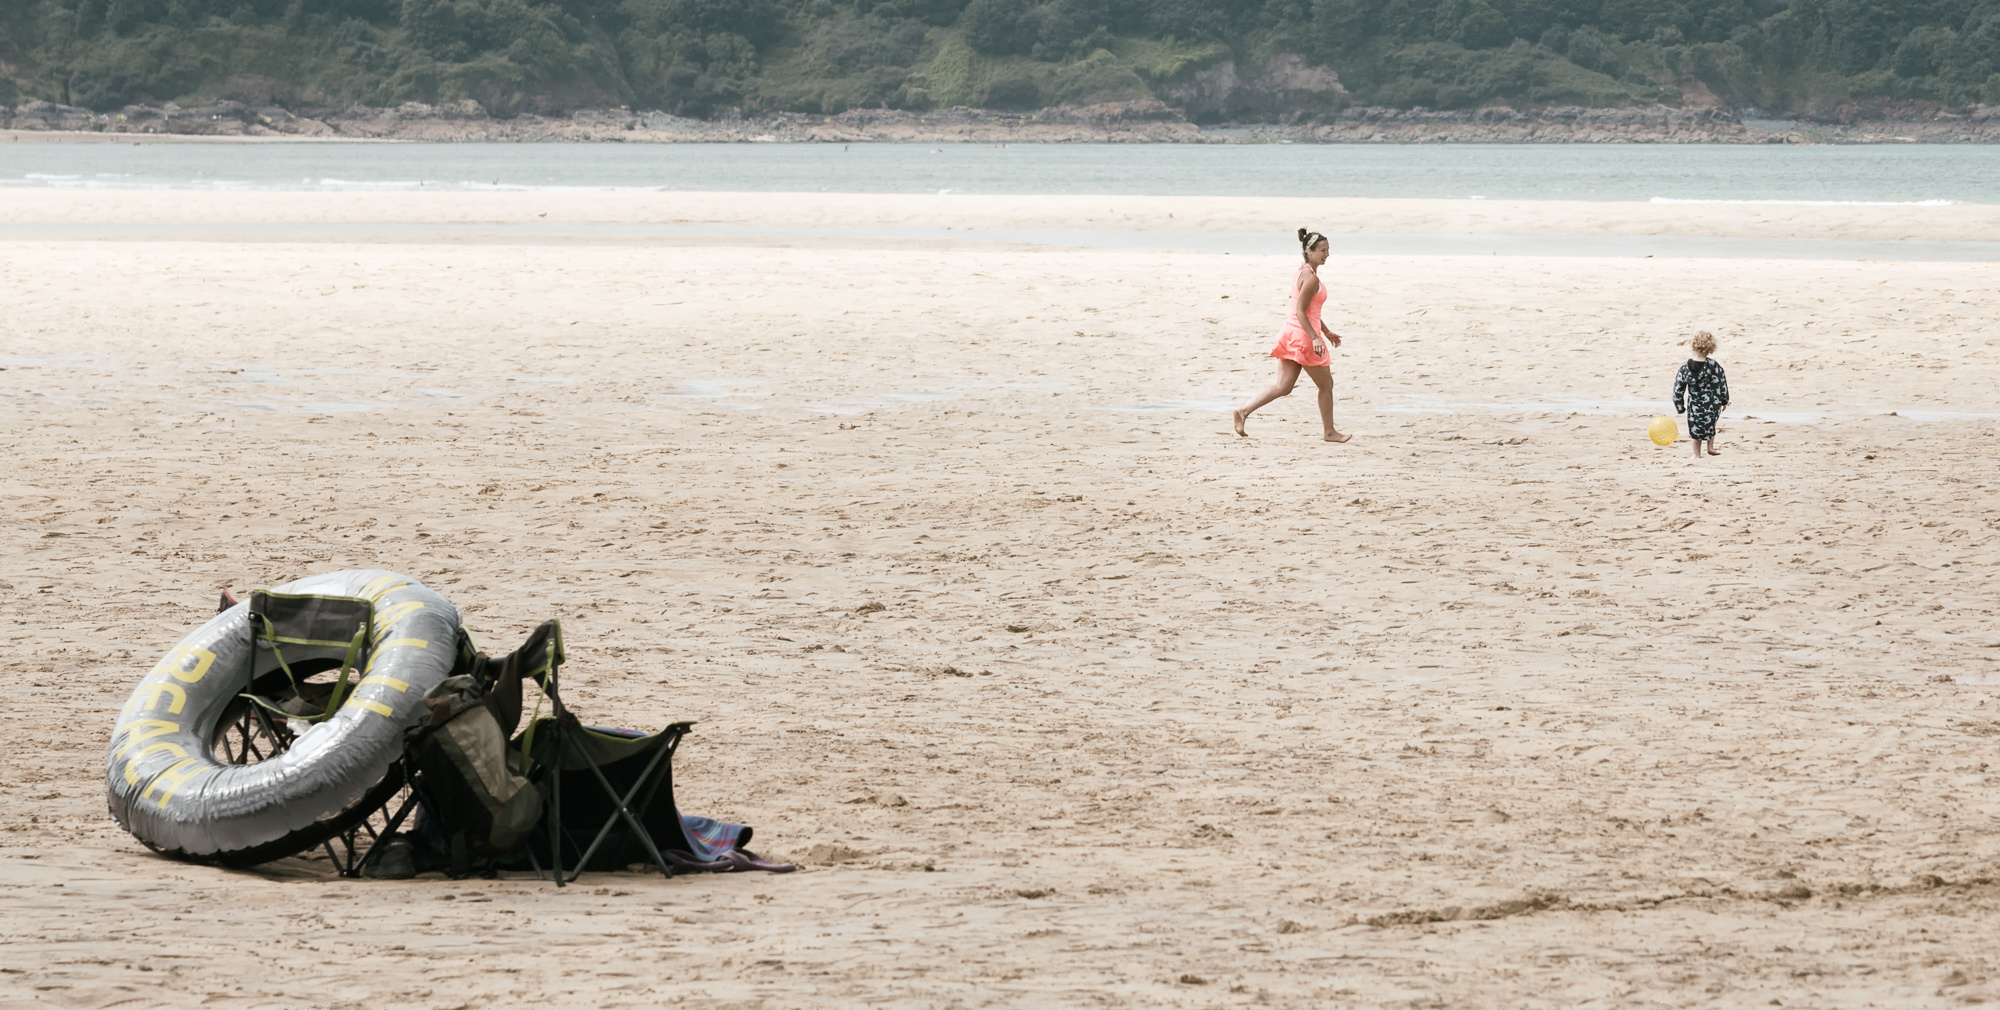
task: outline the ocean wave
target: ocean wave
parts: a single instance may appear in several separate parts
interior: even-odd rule
[[[666,188],[661,186],[601,185],[579,184],[531,184],[496,181],[486,182],[470,180],[353,180],[334,178],[322,178],[309,188],[338,191],[447,191],[556,193],[589,192],[657,192]],[[302,188],[275,182],[262,187],[269,189],[285,189]]]
[[[1903,201],[1768,199],[1734,199],[1676,198],[1655,196],[1648,201],[1653,204],[1669,204],[1774,205],[1823,206],[1917,206],[1930,207],[1955,205],[1957,201],[1940,199]]]
[[[330,190],[393,191],[421,189],[436,185],[417,180],[352,180],[333,178],[319,178],[311,188]],[[295,187],[280,183],[266,184],[268,189],[290,189]]]
[[[489,192],[535,192],[539,193],[602,192],[617,193],[640,192],[667,192],[666,186],[575,185],[563,185],[549,184],[539,185],[496,182],[492,183],[462,182],[455,184],[436,184],[436,188],[457,188],[470,191]]]

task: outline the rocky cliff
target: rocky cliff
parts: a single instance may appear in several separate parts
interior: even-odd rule
[[[1310,64],[1303,55],[1279,53],[1272,55],[1261,71],[1242,76],[1235,62],[1228,59],[1190,73],[1186,80],[1162,86],[1165,97],[1192,117],[1200,121],[1288,118],[1332,112],[1349,103],[1350,97],[1333,69]]]

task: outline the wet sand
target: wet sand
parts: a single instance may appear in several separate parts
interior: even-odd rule
[[[1236,439],[1226,410],[1258,386],[1294,259],[1149,250],[792,246],[781,236],[713,247],[68,239],[5,239],[0,562],[11,722],[0,755],[0,1006],[603,1006],[1940,1006],[2000,998],[2000,961],[1988,942],[2000,905],[1994,435],[2000,434],[2000,264],[1418,256],[1334,259],[1327,317],[1349,340],[1336,366],[1344,446],[1323,446],[1306,392],[1273,403]],[[759,851],[805,864],[794,876],[592,876],[564,892],[530,880],[339,881],[321,857],[234,873],[156,859],[104,815],[103,750],[115,712],[152,660],[210,612],[217,592],[363,565],[407,571],[454,599],[482,641],[503,648],[550,615],[566,624],[572,705],[611,725],[701,719],[676,768],[682,808],[755,825]],[[751,226],[930,226],[928,202],[848,197],[486,197],[0,193],[0,219],[16,222],[526,219],[539,214],[711,217]],[[1994,241],[1984,208],[1837,209],[1759,225],[1712,208],[1505,204],[1508,234],[1625,234],[1630,221],[1684,235]],[[1714,330],[1735,397],[1712,460],[1645,441],[1692,330]],[[1150,201],[1206,229],[1301,216],[1267,201]],[[950,218],[1032,229],[1068,212],[1024,199],[959,197]],[[1435,212],[1383,204],[1354,213],[1375,233]]]
[[[980,229],[1146,232],[1273,232],[1282,244],[1301,223],[1330,235],[1668,236],[1788,240],[2000,242],[2000,205],[1690,204],[1496,200],[1184,197],[1058,195],[870,194],[659,192],[243,192],[25,188],[0,191],[0,224],[52,226],[93,224],[218,226],[241,223],[281,234],[284,225],[507,226],[735,226],[790,230],[883,228],[967,230],[974,242]]]

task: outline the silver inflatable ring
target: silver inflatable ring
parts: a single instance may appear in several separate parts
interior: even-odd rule
[[[273,639],[254,630],[248,601],[225,610],[180,641],[143,679],[122,711],[110,742],[106,769],[109,811],[118,823],[155,851],[179,858],[246,866],[306,850],[345,831],[378,807],[402,784],[397,771],[406,729],[428,717],[421,698],[451,673],[460,656],[461,620],[453,604],[415,579],[388,571],[344,571],[300,579],[272,590],[273,595],[366,599],[358,641]],[[281,751],[255,763],[230,763],[215,754],[226,715],[242,716],[248,705],[272,706],[254,693],[263,685],[292,679],[297,668],[341,665],[364,643],[365,665],[353,690],[334,696],[337,708],[292,725],[303,729]]]

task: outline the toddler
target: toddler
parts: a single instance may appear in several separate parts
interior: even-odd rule
[[[1686,412],[1688,429],[1695,457],[1701,457],[1705,443],[1709,455],[1715,455],[1714,439],[1719,414],[1730,404],[1726,377],[1721,363],[1710,359],[1716,348],[1716,341],[1710,332],[1700,331],[1691,341],[1693,356],[1680,367],[1674,383],[1672,397],[1676,412]]]

